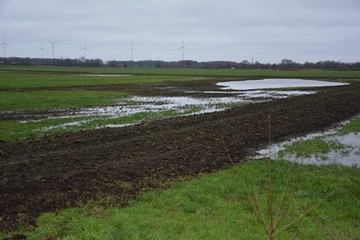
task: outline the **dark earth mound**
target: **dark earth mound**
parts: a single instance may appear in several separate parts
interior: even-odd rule
[[[34,219],[42,213],[78,205],[92,199],[98,199],[108,196],[113,196],[117,204],[124,205],[138,193],[165,186],[170,182],[195,177],[200,173],[208,173],[229,167],[230,163],[224,150],[223,142],[225,143],[236,163],[245,162],[246,156],[268,143],[268,117],[271,117],[272,141],[276,142],[317,131],[322,131],[360,113],[360,84],[354,83],[350,85],[325,89],[314,95],[307,95],[247,105],[220,112],[145,122],[138,125],[121,128],[110,128],[68,133],[28,139],[12,143],[0,142],[0,210],[1,218],[0,231],[15,229],[20,225],[35,225]]]

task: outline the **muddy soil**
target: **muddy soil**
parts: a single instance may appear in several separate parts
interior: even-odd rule
[[[306,95],[243,106],[220,112],[145,122],[138,125],[120,128],[109,128],[54,135],[14,142],[0,142],[0,212],[1,216],[0,231],[15,229],[20,225],[35,225],[35,218],[44,212],[57,210],[78,205],[92,199],[98,199],[108,196],[114,196],[115,203],[124,206],[137,194],[156,188],[167,187],[169,182],[192,178],[202,173],[209,173],[232,166],[223,148],[223,139],[235,162],[243,163],[248,155],[265,146],[268,141],[268,116],[271,116],[272,141],[276,142],[285,140],[312,132],[325,130],[340,122],[360,113],[360,84],[355,83],[346,86],[327,88],[314,95]],[[168,90],[146,86],[129,87],[129,91],[150,96],[162,94],[166,95],[177,94],[185,89],[207,90],[216,88],[212,83],[198,83],[191,85],[187,83],[178,83],[176,89],[180,91]],[[16,119],[29,117],[29,111],[24,114],[13,113]],[[6,119],[7,113],[2,115],[1,119]],[[39,117],[39,113],[35,112],[35,116]]]

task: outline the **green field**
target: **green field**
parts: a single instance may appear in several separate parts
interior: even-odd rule
[[[80,86],[129,84],[130,83],[152,83],[168,81],[175,81],[212,80],[241,79],[268,78],[302,78],[306,79],[310,78],[317,79],[335,80],[339,81],[356,79],[360,79],[360,71],[329,71],[315,70],[293,71],[255,70],[237,70],[223,69],[217,70],[195,69],[184,69],[132,68],[92,68],[70,67],[0,67],[0,91],[25,88],[57,87]]]
[[[51,87],[87,86],[102,85],[132,84],[147,83],[153,83],[167,81],[182,81],[186,80],[189,81],[194,80],[197,78],[189,76],[173,75],[169,76],[160,74],[158,75],[152,74],[130,75],[122,75],[127,73],[117,72],[118,76],[111,76],[106,77],[106,74],[110,76],[110,73],[105,71],[106,72],[98,73],[93,70],[95,69],[88,69],[93,71],[86,74],[82,73],[78,68],[79,72],[75,72],[76,69],[66,69],[66,72],[54,71],[47,71],[15,70],[7,71],[0,68],[0,74],[1,78],[0,87],[1,90],[17,88],[28,88]],[[101,73],[104,76],[99,76]]]
[[[308,78],[331,79],[345,79],[360,78],[360,71],[340,71],[318,70],[303,70],[291,71],[269,70],[248,70],[226,69],[203,69],[181,68],[118,68],[100,67],[96,68],[82,67],[25,67],[15,66],[11,67],[7,66],[1,66],[0,71],[3,72],[31,73],[38,73],[42,74],[46,73],[59,75],[60,74],[116,74],[144,75],[151,76],[149,75],[164,76],[195,76],[208,77],[253,78]]]

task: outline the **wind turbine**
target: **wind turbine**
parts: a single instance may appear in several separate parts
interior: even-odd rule
[[[52,50],[53,60],[54,58],[54,44],[60,41],[58,40],[53,42],[48,39],[47,39],[52,45]]]
[[[91,52],[87,49],[86,45],[86,41],[83,49],[82,47],[80,50],[84,50],[84,60],[86,60],[86,51]]]
[[[37,51],[42,51],[42,58],[44,58],[44,53],[43,55],[45,49],[47,52],[47,49],[43,47],[43,43],[41,43],[41,48]]]
[[[131,43],[131,47],[126,50],[131,50],[131,61],[133,61],[133,52],[134,50],[137,51],[134,47],[133,49],[133,40]]]
[[[182,59],[184,62],[184,50],[190,51],[184,46],[184,40],[182,43],[182,47],[181,47],[176,50],[180,50],[181,48],[182,52]]]
[[[0,47],[4,49],[4,58],[6,58],[6,48],[11,46],[7,45],[9,44],[6,44],[5,40],[5,36],[4,35],[3,41],[4,42],[0,44],[2,46]]]

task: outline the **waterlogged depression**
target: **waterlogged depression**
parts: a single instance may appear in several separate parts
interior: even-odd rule
[[[339,133],[340,127],[325,132],[310,134],[304,137],[292,139],[290,141],[272,145],[269,149],[263,149],[257,152],[258,155],[255,158],[269,157],[274,160],[281,159],[304,164],[324,165],[331,164],[340,164],[340,165],[360,167],[360,133],[353,133],[343,134]],[[322,152],[313,153],[308,156],[306,152],[299,154],[307,156],[298,156],[295,152],[284,150],[289,146],[295,146],[300,144],[305,141],[314,141],[316,138],[331,147],[329,152]],[[342,126],[350,122],[341,123]],[[315,146],[318,141],[313,143]]]
[[[337,128],[329,132],[308,135],[306,138],[295,139],[290,142],[283,143],[270,147],[272,148],[270,152],[273,152],[272,159],[277,159],[279,152],[284,151],[286,145],[292,144],[301,141],[312,139],[316,137],[321,137],[324,142],[331,143],[329,142],[336,143],[339,147],[339,149],[335,149],[325,154],[314,154],[310,157],[306,158],[302,157],[300,160],[294,153],[285,154],[284,159],[295,162],[300,162],[306,164],[340,164],[348,166],[355,166],[360,167],[360,134],[352,133],[345,135],[336,134]],[[348,85],[347,83],[331,82],[296,79],[265,79],[261,80],[239,81],[218,83],[224,88],[222,89],[243,90],[245,95],[249,96],[253,95],[267,97],[273,95],[277,95],[280,91],[272,91],[252,90],[255,89],[290,88],[299,87],[322,87]],[[287,92],[281,92],[290,95],[312,94],[312,91],[289,91]],[[270,149],[265,149],[258,152],[260,157],[268,155]]]
[[[296,79],[264,79],[262,80],[257,80],[239,81],[223,82],[218,84],[225,86],[224,89],[250,90],[257,89],[266,89],[283,88],[306,87],[319,87],[336,86],[347,85],[347,83],[332,82],[312,80]]]
[[[238,96],[232,97],[218,97],[198,98],[182,96],[184,97],[146,97],[136,96],[120,101],[118,106],[113,106],[89,108],[85,108],[78,112],[79,115],[89,115],[117,117],[127,116],[143,112],[160,112],[169,110],[173,110],[184,115],[197,113],[197,114],[224,110],[232,104],[241,103],[245,104],[280,98],[285,98],[292,95],[312,94],[315,91],[293,91],[289,92],[271,91],[245,91],[247,92],[238,93]],[[208,92],[212,94],[215,92]]]
[[[219,91],[202,91],[202,97],[195,97],[191,96],[198,91],[184,91],[183,96],[150,96],[135,96],[119,100],[117,104],[111,106],[107,106],[83,108],[72,112],[68,115],[47,118],[47,119],[60,118],[68,119],[65,123],[45,127],[36,131],[47,131],[56,128],[70,128],[74,126],[92,125],[94,127],[120,127],[138,123],[144,120],[161,116],[174,116],[196,114],[219,111],[225,110],[235,104],[247,104],[257,102],[269,101],[273,99],[286,98],[290,96],[310,94],[316,93],[315,91],[297,90],[271,90],[271,88],[289,88],[310,87],[333,86],[343,85],[345,83],[317,81],[311,80],[291,79],[266,79],[262,80],[236,81],[218,83]],[[104,122],[103,119],[110,120],[118,119],[109,123]],[[125,119],[122,121],[117,121],[120,119]],[[229,91],[230,88],[235,91]],[[219,95],[219,98],[213,96]]]

